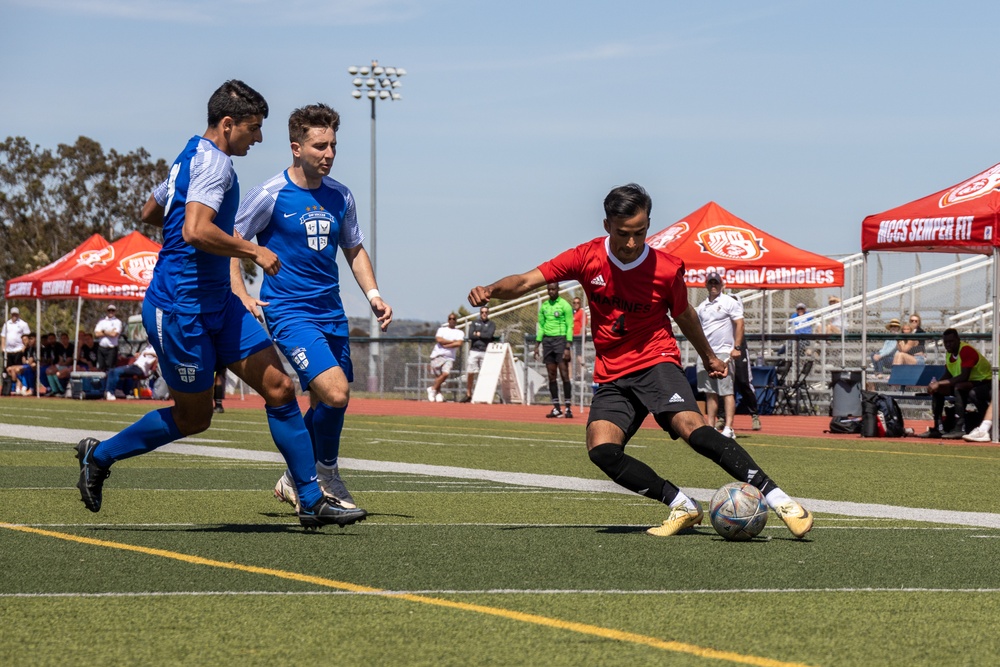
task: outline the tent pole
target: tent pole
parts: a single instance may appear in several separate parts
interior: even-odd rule
[[[867,372],[867,319],[866,315],[867,311],[868,269],[868,251],[863,251],[862,278],[862,296],[861,319],[862,326],[861,331],[861,350],[860,355],[861,377],[861,384],[863,388],[867,386],[866,378]]]
[[[77,307],[74,346],[73,372],[77,372],[77,361],[79,356],[80,338],[80,326],[82,302],[82,296],[78,296],[78,302]]]
[[[1000,352],[998,347],[1000,338],[997,329],[998,316],[1000,309],[1000,296],[998,296],[998,279],[1000,279],[1000,263],[998,259],[1000,255],[1000,248],[993,246],[993,306],[992,339],[992,350],[993,354],[991,392],[992,419],[991,436],[992,442],[998,442],[998,414],[1000,414],[1000,400],[998,400],[998,389],[1000,389],[1000,378],[998,378],[998,364],[1000,360],[996,359]]]
[[[846,322],[844,316],[844,288],[841,284],[840,291],[840,322],[841,344],[841,364],[842,368],[847,368],[846,351]]]
[[[41,304],[41,300],[36,297],[36,353],[35,357],[36,361],[35,375],[36,373],[35,384],[35,394],[36,398],[40,398],[42,394],[40,393],[41,384],[40,369],[41,371],[40,356],[41,339],[42,339],[40,323]]]

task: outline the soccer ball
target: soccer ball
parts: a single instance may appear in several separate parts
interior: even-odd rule
[[[765,526],[768,516],[768,508],[760,491],[749,484],[740,482],[731,482],[719,488],[713,496],[710,503],[710,520],[716,531],[724,538],[731,541],[747,541],[758,535]]]

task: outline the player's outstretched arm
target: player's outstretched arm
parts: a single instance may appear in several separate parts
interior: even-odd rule
[[[695,349],[701,358],[704,366],[711,376],[720,378],[726,376],[728,372],[728,364],[717,357],[711,347],[705,335],[700,321],[694,309],[690,306],[680,314],[673,314],[674,319],[685,336]]]
[[[522,274],[507,276],[487,286],[476,286],[470,292],[468,298],[470,305],[477,307],[487,305],[491,298],[506,300],[516,298],[546,283],[545,278],[537,268],[536,268]]]
[[[269,275],[276,275],[280,268],[280,261],[274,252],[266,248],[223,232],[214,222],[216,211],[210,207],[198,202],[188,202],[185,207],[185,218],[182,233],[185,242],[198,249],[216,255],[251,259]]]
[[[363,246],[360,245],[342,250],[359,286],[369,300],[372,311],[375,315],[382,331],[386,331],[391,323],[393,312],[391,306],[384,301],[378,291],[377,284],[370,258]]]

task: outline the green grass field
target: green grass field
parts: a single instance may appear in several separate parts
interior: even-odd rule
[[[585,455],[582,423],[548,425],[348,415],[342,450],[344,479],[370,518],[358,526],[305,533],[289,507],[273,499],[270,490],[283,469],[268,435],[263,411],[230,410],[190,444],[203,448],[153,453],[117,464],[105,486],[103,510],[93,515],[79,501],[73,429],[101,433],[120,430],[148,409],[148,403],[0,400],[0,665],[230,664],[447,665],[996,665],[1000,651],[1000,576],[996,559],[1000,504],[990,493],[1000,472],[1000,449],[892,441],[795,438],[756,433],[740,441],[783,488],[816,510],[816,526],[806,540],[796,541],[773,514],[760,538],[750,543],[725,543],[708,524],[672,538],[652,538],[642,531],[666,518],[666,507],[638,496],[587,490],[587,481],[606,481]],[[658,432],[642,430],[630,446],[631,452],[701,499],[729,480],[715,465]]]

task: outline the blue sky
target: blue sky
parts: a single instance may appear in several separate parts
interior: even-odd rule
[[[203,132],[206,98],[226,78],[241,78],[264,94],[272,107],[262,143],[235,162],[244,191],[290,164],[285,121],[292,108],[322,100],[343,114],[334,177],[353,188],[367,235],[370,197],[370,103],[352,99],[348,66],[379,63],[407,69],[400,102],[378,102],[378,276],[382,293],[401,318],[437,320],[464,303],[469,287],[529,269],[565,249],[602,234],[602,199],[610,188],[634,180],[653,195],[652,231],[663,229],[712,199],[756,226],[810,251],[833,255],[859,251],[861,218],[959,182],[1000,160],[993,59],[1000,6],[989,2],[675,2],[668,1],[484,2],[464,0],[282,0],[0,0],[0,134],[21,136],[49,148],[84,135],[123,152],[140,147],[171,162],[190,136]],[[349,314],[364,314],[365,300],[345,270],[343,290]]]

